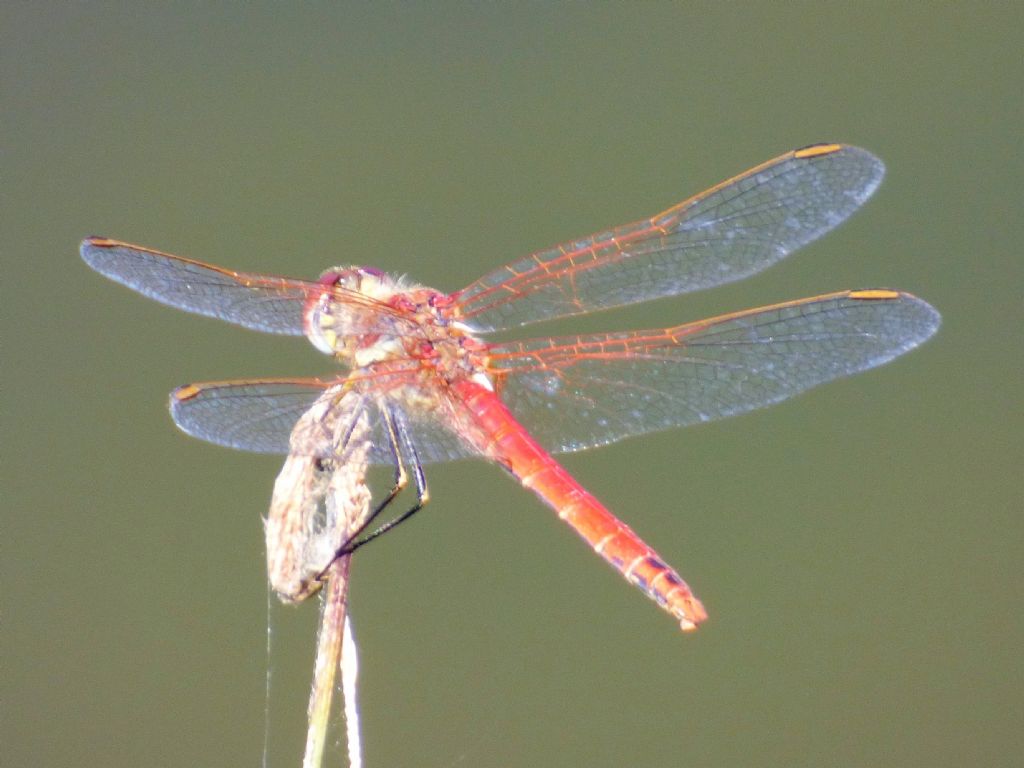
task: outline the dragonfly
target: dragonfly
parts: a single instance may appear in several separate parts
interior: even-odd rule
[[[173,420],[188,434],[222,446],[301,459],[307,479],[344,459],[347,430],[365,425],[368,465],[388,465],[394,472],[394,487],[368,521],[413,480],[417,498],[411,508],[369,533],[364,527],[348,541],[273,560],[282,543],[324,540],[293,530],[308,525],[308,500],[281,499],[289,525],[272,533],[275,523],[268,520],[268,566],[271,584],[283,600],[300,600],[319,590],[330,562],[406,519],[428,501],[425,464],[478,456],[496,463],[542,500],[622,576],[674,617],[685,632],[707,619],[706,609],[674,568],[570,475],[552,454],[580,451],[642,434],[731,416],[776,403],[823,383],[883,364],[925,342],[939,328],[940,315],[929,303],[903,291],[879,288],[836,291],[658,329],[541,337],[515,341],[489,340],[490,333],[708,288],[757,274],[842,223],[872,195],[884,175],[884,164],[868,151],[844,144],[818,144],[785,153],[650,217],[533,253],[490,272],[461,290],[447,294],[367,266],[334,267],[314,281],[236,271],[107,238],[91,237],[83,241],[80,254],[92,269],[150,298],[178,308],[268,333],[302,336],[341,365],[338,374],[316,378],[272,378],[194,383],[175,389],[169,400]],[[341,417],[332,405],[344,401]]]

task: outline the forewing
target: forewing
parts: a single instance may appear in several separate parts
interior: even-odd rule
[[[787,153],[720,184],[653,217],[536,253],[489,273],[454,296],[458,314],[474,328],[489,331],[689,292],[744,278],[767,267],[841,223],[873,193],[885,172],[881,161],[863,149],[841,145],[818,145]]]
[[[396,328],[391,308],[356,292],[326,286],[320,283],[253,273],[238,272],[114,240],[94,237],[85,239],[81,246],[82,259],[94,270],[152,299],[189,312],[219,319],[263,332],[287,335],[304,335],[303,314],[307,301],[330,291],[333,300],[342,306],[350,306],[360,321],[353,331],[366,332]]]
[[[500,396],[530,432],[551,451],[573,451],[608,443],[634,435],[721,418],[778,402],[822,383],[883,364],[922,343],[938,329],[939,314],[925,302],[909,294],[886,290],[842,292],[755,309],[663,330],[533,340],[493,346],[489,364],[498,382]]]

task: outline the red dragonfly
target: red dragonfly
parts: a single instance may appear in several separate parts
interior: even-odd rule
[[[369,420],[370,462],[395,467],[394,497],[412,470],[418,501],[412,509],[332,555],[344,554],[407,517],[428,499],[422,464],[479,455],[496,462],[556,511],[598,554],[690,631],[706,618],[705,609],[680,576],[657,553],[586,490],[550,455],[608,444],[635,435],[728,416],[775,403],[827,381],[880,365],[926,341],[939,327],[939,315],[927,302],[895,289],[848,290],[780,303],[661,329],[492,342],[484,339],[489,332],[684,293],[742,279],[769,266],[843,222],[875,191],[885,171],[882,162],[864,149],[825,143],[786,153],[646,219],[556,246],[509,263],[450,295],[367,267],[337,267],[310,281],[234,271],[109,239],[92,237],[82,242],[81,255],[93,269],[149,297],[175,307],[269,333],[301,336],[348,368],[346,376],[225,381],[186,385],[172,392],[170,406],[174,420],[187,434],[237,449],[336,461],[338,418],[327,429],[336,439],[316,438],[316,429],[291,430],[315,406],[326,415],[344,397],[346,419]],[[275,585],[286,599],[300,599],[317,590],[328,561],[300,583]]]

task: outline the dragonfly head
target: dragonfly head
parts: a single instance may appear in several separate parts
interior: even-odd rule
[[[339,266],[323,271],[317,282],[324,289],[314,293],[307,302],[304,312],[305,335],[319,350],[327,354],[336,354],[341,351],[338,347],[341,337],[349,332],[352,321],[345,309],[356,296],[374,296],[380,292],[380,284],[388,279],[379,269]]]
[[[357,338],[363,336],[377,336],[381,333],[380,316],[374,309],[389,306],[396,296],[404,293],[406,287],[401,279],[397,279],[374,267],[341,266],[325,270],[317,282],[323,288],[307,302],[305,310],[305,330],[307,337],[322,352],[337,355],[350,353]]]
[[[335,267],[323,272],[318,281],[323,285],[361,293],[373,296],[380,292],[380,287],[385,284],[390,284],[394,282],[382,271],[372,267]]]

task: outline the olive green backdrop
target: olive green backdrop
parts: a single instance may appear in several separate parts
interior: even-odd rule
[[[434,6],[254,3],[141,5],[6,3],[0,21],[2,96],[3,531],[0,624],[4,692],[0,760],[6,766],[256,766],[264,754],[266,668],[271,670],[268,765],[299,764],[317,607],[272,608],[270,661],[261,521],[280,460],[217,449],[179,435],[165,412],[166,392],[187,381],[240,376],[327,374],[331,366],[301,339],[266,337],[154,304],[90,272],[76,255],[86,234],[113,236],[236,268],[312,277],[334,263],[368,263],[452,291],[502,262],[553,243],[650,214],[756,163],[812,141],[848,141],[877,152],[890,171],[879,193],[849,224],[763,275],[714,291],[557,326],[556,331],[660,325],[845,287],[898,287],[928,298],[945,316],[937,338],[897,363],[755,414],[567,457],[567,467],[676,565],[706,602],[712,619],[692,637],[622,582],[531,496],[493,467],[476,462],[430,468],[433,503],[419,518],[356,557],[352,603],[362,654],[361,699],[368,766],[1014,766],[1022,753],[1022,512],[1022,17],[1021,4],[737,4]]]

